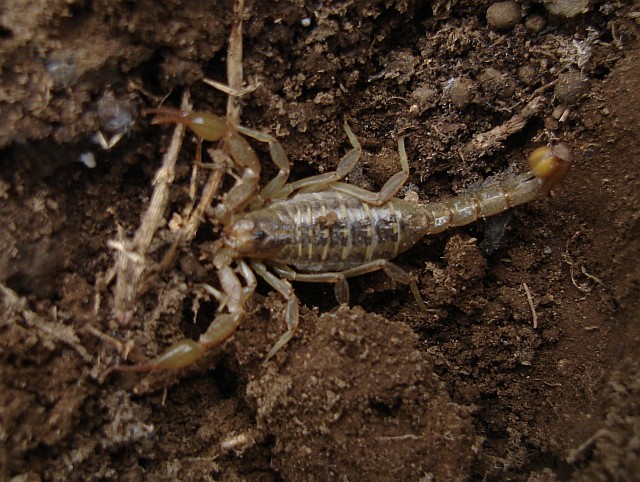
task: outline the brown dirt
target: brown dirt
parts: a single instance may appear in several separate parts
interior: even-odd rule
[[[330,286],[296,284],[302,307],[299,333],[271,362],[263,363],[265,353],[283,331],[283,300],[262,284],[248,306],[249,316],[233,337],[195,366],[182,371],[145,375],[110,371],[124,360],[107,337],[134,341],[133,357],[154,356],[180,337],[198,337],[215,313],[216,304],[193,295],[199,282],[215,280],[206,253],[217,233],[205,224],[194,241],[180,250],[178,265],[149,279],[128,326],[114,318],[112,286],[98,290],[115,257],[107,242],[135,232],[153,189],[152,182],[171,130],[155,127],[137,113],[146,106],[177,105],[184,87],[189,87],[196,109],[224,113],[225,96],[199,82],[205,76],[224,81],[227,36],[233,16],[232,1],[163,2],[8,0],[0,12],[0,149],[0,300],[0,480],[544,480],[633,480],[640,471],[640,258],[640,52],[637,2],[591,1],[587,13],[568,19],[551,16],[540,3],[519,2],[525,18],[507,33],[487,27],[485,14],[491,2],[387,0],[248,2],[245,29],[245,77],[260,86],[243,100],[242,123],[277,135],[294,162],[293,178],[330,170],[348,146],[341,122],[347,117],[367,152],[349,182],[376,190],[396,169],[395,138],[405,132],[412,173],[407,193],[431,201],[458,193],[497,173],[522,169],[523,159],[538,144],[560,140],[570,145],[576,167],[553,195],[499,217],[427,239],[396,261],[416,276],[431,312],[421,313],[407,290],[378,273],[351,280],[353,308],[335,307]],[[195,147],[187,135],[171,191],[168,219],[185,205]],[[539,99],[525,126],[492,143],[479,136],[517,116],[535,95]],[[149,257],[160,261],[170,239],[170,229],[162,228]],[[113,148],[104,151],[92,140],[99,128],[108,137],[127,132]],[[534,328],[524,286],[532,293],[538,326]],[[77,160],[90,152],[98,164],[90,170]],[[262,159],[268,159],[264,146],[255,145]],[[266,161],[264,179],[275,173]]]

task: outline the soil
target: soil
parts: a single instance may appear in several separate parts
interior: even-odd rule
[[[204,77],[226,82],[226,53],[234,12],[233,1],[150,1],[7,0],[0,11],[0,215],[0,480],[423,480],[637,480],[640,468],[640,109],[639,2],[594,0],[563,14],[562,2],[518,2],[519,18],[497,4],[487,25],[488,1],[379,0],[247,2],[244,18],[244,78],[256,89],[242,97],[241,124],[276,135],[293,162],[292,179],[332,170],[349,146],[342,124],[347,119],[366,151],[348,182],[377,191],[398,168],[397,136],[405,135],[412,177],[400,196],[428,203],[478,188],[488,178],[522,172],[527,155],[537,146],[562,141],[572,150],[574,165],[568,177],[551,195],[493,218],[429,237],[395,261],[414,276],[430,311],[420,311],[409,290],[378,272],[350,280],[352,306],[336,306],[331,285],[294,283],[301,306],[300,326],[294,338],[267,363],[264,355],[284,331],[284,300],[262,281],[247,306],[247,316],[233,336],[197,363],[180,371],[124,372],[113,368],[156,356],[178,339],[199,337],[216,314],[217,302],[202,295],[202,282],[217,283],[210,255],[219,233],[214,223],[203,223],[194,239],[179,246],[176,262],[160,270],[187,204],[196,148],[192,132],[184,137],[161,226],[143,257],[148,268],[126,318],[122,316],[109,275],[125,245],[136,234],[154,191],[154,181],[174,128],[153,126],[140,110],[161,105],[177,107],[186,89],[196,110],[225,114],[226,95],[202,83]],[[263,163],[263,181],[277,174],[264,144],[250,140]]]

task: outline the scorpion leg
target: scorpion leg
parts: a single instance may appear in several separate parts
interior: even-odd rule
[[[272,268],[278,275],[285,279],[293,281],[308,282],[323,283],[334,284],[334,291],[337,301],[341,304],[348,304],[350,296],[349,290],[349,286],[346,280],[346,276],[341,272],[300,273],[285,265],[274,264]]]
[[[409,177],[409,166],[404,143],[404,137],[399,137],[398,142],[398,148],[402,170],[391,177],[377,193],[350,184],[339,182],[334,182],[328,186],[331,190],[340,192],[351,196],[366,203],[374,205],[380,205],[392,199]]]
[[[268,200],[278,200],[286,198],[294,192],[298,191],[309,192],[315,192],[323,190],[328,186],[346,177],[356,164],[361,156],[362,150],[361,145],[349,126],[345,121],[344,127],[352,147],[341,159],[335,171],[325,173],[309,177],[296,181],[287,184],[283,184],[269,192]]]
[[[426,306],[422,298],[414,278],[408,273],[395,264],[387,260],[374,260],[343,272],[341,273],[347,278],[353,277],[372,272],[382,269],[391,279],[399,283],[408,285],[420,309],[427,312]]]
[[[267,355],[266,360],[274,356],[292,337],[297,329],[299,321],[299,311],[298,300],[290,283],[283,279],[279,278],[267,270],[266,266],[262,263],[258,262],[253,262],[252,267],[256,273],[262,277],[268,284],[282,295],[287,301],[287,305],[285,311],[285,321],[287,326],[287,330],[272,347]]]
[[[340,272],[306,273],[299,273],[287,266],[278,265],[273,267],[274,271],[282,277],[294,281],[318,283],[335,283],[335,291],[336,297],[339,303],[349,304],[349,290],[346,278],[354,277],[379,270],[383,270],[390,278],[399,283],[408,285],[420,309],[427,311],[427,310],[416,283],[412,276],[393,263],[387,260],[375,260],[363,264],[357,267]]]

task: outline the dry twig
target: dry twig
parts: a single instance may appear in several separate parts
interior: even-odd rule
[[[141,224],[131,241],[125,240],[122,232],[117,241],[110,241],[109,246],[117,250],[115,271],[116,275],[114,310],[117,319],[126,325],[132,317],[131,306],[138,296],[140,287],[149,272],[149,263],[146,256],[156,231],[163,225],[169,197],[169,190],[175,175],[175,166],[185,133],[185,125],[177,124],[169,148],[164,157],[162,165],[157,172],[153,182],[155,187],[148,207],[142,218]],[[190,110],[189,96],[186,92],[183,96],[181,108],[185,110]]]
[[[522,286],[525,292],[532,316],[532,323],[533,329],[537,329],[538,325],[538,317],[535,308],[532,294],[527,284],[523,282]]]
[[[44,319],[39,315],[28,308],[26,299],[20,296],[14,291],[0,283],[0,292],[4,297],[4,302],[7,309],[13,311],[21,316],[26,325],[39,331],[43,340],[51,342],[51,340],[65,344],[69,346],[75,350],[85,362],[91,364],[94,360],[93,356],[89,354],[82,344],[75,331],[72,327],[49,321]],[[4,320],[9,320],[10,316],[6,316]],[[56,345],[50,344],[52,348]]]

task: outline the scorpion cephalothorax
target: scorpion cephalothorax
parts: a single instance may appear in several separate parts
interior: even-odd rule
[[[244,305],[256,288],[255,272],[287,300],[285,315],[287,330],[267,354],[268,359],[291,339],[298,325],[298,302],[289,281],[334,283],[336,298],[341,303],[349,303],[347,278],[383,269],[395,281],[408,285],[421,308],[425,307],[414,279],[390,260],[417,243],[422,237],[493,215],[543,196],[564,178],[571,165],[568,148],[562,144],[537,149],[529,157],[530,171],[510,180],[493,183],[482,189],[441,202],[421,205],[393,197],[409,177],[409,166],[402,136],[397,140],[402,170],[391,178],[377,194],[341,181],[355,165],[361,154],[361,145],[347,123],[344,127],[352,147],[341,159],[335,171],[288,183],[289,163],[281,144],[272,136],[244,127],[232,124],[214,114],[188,113],[166,109],[148,110],[155,115],[154,123],[184,123],[204,140],[221,141],[222,149],[233,160],[237,181],[214,211],[215,220],[223,226],[223,245],[213,257],[222,292],[216,291],[225,311],[219,314],[198,341],[184,340],[175,344],[162,355],[137,369],[177,368],[189,365],[233,333],[244,316]],[[258,193],[260,164],[251,146],[240,134],[268,143],[272,158],[279,170],[279,174]]]

